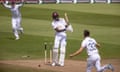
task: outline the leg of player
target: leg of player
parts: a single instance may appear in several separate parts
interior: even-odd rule
[[[65,53],[65,47],[61,47],[63,48],[60,48],[60,53],[59,64],[60,66],[64,66]]]
[[[18,33],[17,29],[13,29],[14,36],[16,37],[15,41],[16,40],[20,39]]]
[[[93,62],[92,58],[89,57],[87,60],[87,68],[86,72],[91,72],[91,70],[93,66]]]
[[[102,72],[106,70],[107,69],[112,69],[110,70],[114,71],[114,69],[112,65],[110,64],[105,65],[101,67],[100,59],[99,57],[96,61],[95,67],[96,67],[98,72]]]
[[[58,63],[58,48],[53,48],[53,59],[52,66],[56,66]]]
[[[63,38],[61,41],[60,53],[59,64],[60,66],[64,66],[65,55],[66,49],[66,38]]]
[[[109,69],[113,72],[114,70],[113,66],[110,64],[106,64],[108,65],[105,65],[101,67],[99,67],[101,66],[97,67],[97,71],[99,72],[103,72],[108,69]],[[96,66],[98,64],[97,62]]]
[[[12,25],[14,36],[17,38],[15,40],[21,39],[19,37],[19,34],[17,28],[17,21],[14,17],[12,20]]]
[[[58,65],[58,51],[60,40],[58,39],[60,39],[57,35],[55,38],[53,51],[53,57],[52,61],[53,59],[52,66],[56,66],[57,63]]]
[[[24,33],[23,28],[21,26],[21,17],[18,17],[17,20],[18,31],[22,34]]]

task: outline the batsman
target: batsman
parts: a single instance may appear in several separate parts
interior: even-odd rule
[[[72,27],[69,23],[68,18],[66,12],[65,14],[65,18],[59,18],[59,14],[57,12],[53,12],[52,15],[53,21],[52,22],[52,26],[55,31],[54,48],[53,46],[53,60],[52,58],[53,62],[52,60],[52,66],[64,66],[65,55],[66,49],[66,43],[67,45],[66,41],[67,35],[66,36],[66,31],[70,31],[73,32],[73,28]],[[60,49],[60,53],[59,51]],[[61,54],[58,54],[59,53]],[[59,55],[61,56],[58,56]]]

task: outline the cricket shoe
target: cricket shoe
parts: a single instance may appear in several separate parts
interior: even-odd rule
[[[52,65],[53,67],[56,66],[56,63],[53,62]]]
[[[20,34],[23,34],[24,33],[23,28],[20,28],[19,30]]]
[[[52,63],[53,68],[54,66],[58,66],[63,67],[64,65],[64,64]]]
[[[114,67],[110,64],[108,64],[108,69],[109,69],[113,72],[114,72]]]
[[[17,37],[16,38],[15,40],[19,40],[21,38]]]
[[[63,64],[59,64],[57,65],[63,67],[65,65]]]

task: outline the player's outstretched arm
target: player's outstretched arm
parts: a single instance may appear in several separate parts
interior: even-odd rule
[[[21,6],[23,6],[24,2],[24,0],[21,0],[20,4],[16,4],[20,7]]]
[[[8,1],[4,1],[6,2],[2,2],[2,5],[7,8],[11,8],[11,5],[8,5]]]
[[[69,55],[71,56],[70,57],[76,56],[76,55],[80,54],[83,50],[85,48],[81,47],[79,47],[81,48],[74,53]]]

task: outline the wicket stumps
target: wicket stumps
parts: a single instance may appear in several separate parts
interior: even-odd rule
[[[44,44],[45,52],[44,50],[44,55],[45,61],[44,59],[45,63],[46,64],[53,62],[52,61],[52,43],[48,44],[46,41]],[[48,53],[49,53],[50,56],[49,57],[50,57],[48,62]],[[49,50],[50,52],[47,51]],[[49,49],[48,48],[49,46]]]

